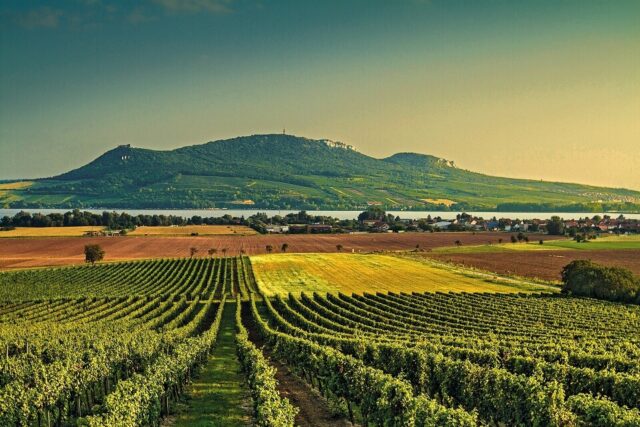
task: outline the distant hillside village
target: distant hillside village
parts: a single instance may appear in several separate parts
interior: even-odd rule
[[[101,226],[105,229],[87,232],[91,236],[112,236],[125,235],[127,230],[132,230],[140,226],[228,225],[246,225],[264,234],[341,233],[431,232],[452,232],[469,231],[473,232],[496,231],[526,233],[544,233],[556,235],[582,236],[609,233],[623,234],[640,232],[640,220],[625,218],[622,214],[616,217],[596,215],[590,218],[566,219],[555,217],[547,220],[543,219],[492,218],[488,219],[465,213],[458,214],[454,217],[429,216],[419,219],[408,219],[386,213],[380,206],[371,206],[356,218],[343,220],[333,217],[316,215],[303,211],[282,216],[278,215],[270,217],[263,213],[238,217],[227,215],[216,217],[193,216],[189,218],[176,215],[131,215],[126,213],[106,212],[99,214],[77,210],[60,213],[40,214],[21,211],[12,217],[6,216],[0,219],[0,231],[23,227]]]

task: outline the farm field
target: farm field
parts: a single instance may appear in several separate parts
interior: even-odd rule
[[[354,421],[368,425],[392,420],[389,425],[448,425],[633,426],[640,424],[640,358],[639,345],[640,307],[553,295],[437,293],[338,295],[316,293],[312,295],[278,297],[248,304],[253,318],[250,322],[273,348],[276,357],[347,403],[346,411]]]
[[[489,293],[492,285],[461,269],[442,269],[431,262],[378,254],[275,254],[246,257],[164,259],[0,272],[0,347],[5,352],[0,383],[0,425],[87,425],[92,427],[209,425],[348,426],[348,419],[361,426],[473,426],[486,425],[603,426],[640,424],[640,307],[564,296],[545,286],[529,294],[516,284]],[[314,282],[301,294],[295,279],[288,289],[280,283],[298,270],[336,282],[339,288],[314,292]],[[429,279],[441,292],[413,292],[417,278]],[[280,286],[283,293],[267,296]]]
[[[84,262],[83,249],[86,244],[100,244],[106,252],[105,260],[110,261],[150,258],[183,257],[188,256],[191,246],[198,249],[198,256],[206,256],[208,248],[216,248],[220,253],[225,247],[228,255],[239,255],[242,250],[248,255],[265,254],[267,245],[272,245],[277,252],[283,243],[289,244],[287,252],[306,253],[328,253],[337,251],[336,245],[343,245],[342,252],[368,252],[380,250],[399,251],[414,250],[418,244],[424,250],[453,245],[456,240],[462,241],[465,246],[481,245],[491,241],[497,243],[499,238],[508,239],[508,233],[420,233],[344,234],[322,235],[316,234],[306,235],[259,235],[245,236],[231,235],[187,237],[159,237],[149,238],[129,236],[124,237],[9,239],[0,239],[0,269],[79,264]],[[531,239],[553,240],[558,237],[541,235],[531,235]]]
[[[532,283],[512,281],[501,281],[493,278],[475,277],[440,267],[430,263],[387,255],[367,254],[278,254],[251,257],[255,278],[260,289],[267,295],[307,292],[333,293],[394,292],[446,292],[450,291],[465,292],[527,292],[556,291],[557,289]]]
[[[246,226],[232,225],[188,225],[186,226],[144,226],[138,227],[134,230],[126,233],[131,236],[190,236],[195,233],[200,236],[231,235],[254,235],[258,233],[251,228]]]
[[[608,250],[591,250],[587,251],[571,250],[504,251],[496,252],[453,252],[441,253],[437,252],[422,254],[420,256],[476,268],[502,274],[514,274],[518,276],[548,280],[560,280],[562,268],[573,260],[588,259],[600,264],[623,267],[632,270],[635,274],[640,275],[640,249],[612,249]]]
[[[536,251],[567,250],[567,249],[584,251],[603,250],[640,249],[640,235],[625,235],[621,236],[606,236],[584,242],[577,242],[571,239],[559,239],[547,241],[540,245],[538,241],[526,243],[515,243],[489,244],[462,246],[451,246],[435,248],[432,252],[441,253],[488,253],[522,251]]]
[[[68,227],[17,227],[12,230],[0,231],[0,238],[26,238],[49,237],[80,237],[89,232],[97,232],[102,230],[106,227],[98,226],[70,226]]]

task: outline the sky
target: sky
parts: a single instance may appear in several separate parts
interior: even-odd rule
[[[5,0],[0,3],[0,179],[51,176],[81,166],[119,144],[158,149],[168,149],[242,135],[285,132],[311,138],[327,138],[351,144],[364,153],[378,158],[407,150],[452,159],[459,167],[492,175],[575,182],[640,190],[640,1],[450,0],[61,0],[57,1]]]

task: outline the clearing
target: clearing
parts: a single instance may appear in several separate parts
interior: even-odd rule
[[[367,255],[355,254],[279,254],[273,255],[250,257],[256,280],[260,288],[268,295],[307,292],[351,293],[400,292],[447,292],[451,291],[466,292],[538,292],[555,290],[549,286],[507,279],[502,280],[489,276],[442,266],[431,262],[386,255],[371,254]]]

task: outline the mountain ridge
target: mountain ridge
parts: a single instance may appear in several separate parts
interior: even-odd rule
[[[454,162],[427,154],[402,152],[383,158],[375,158],[360,152],[351,145],[327,139],[314,139],[282,134],[243,136],[182,147],[171,150],[155,150],[122,145],[107,151],[83,166],[52,177],[36,179],[32,184],[21,188],[3,189],[0,185],[0,205],[7,207],[48,207],[153,208],[213,208],[246,207],[282,209],[359,209],[376,203],[390,209],[496,210],[517,207],[521,210],[551,210],[560,208],[573,210],[600,211],[606,208],[617,210],[637,210],[640,205],[640,192],[627,189],[617,189],[578,184],[492,176],[457,168]]]

